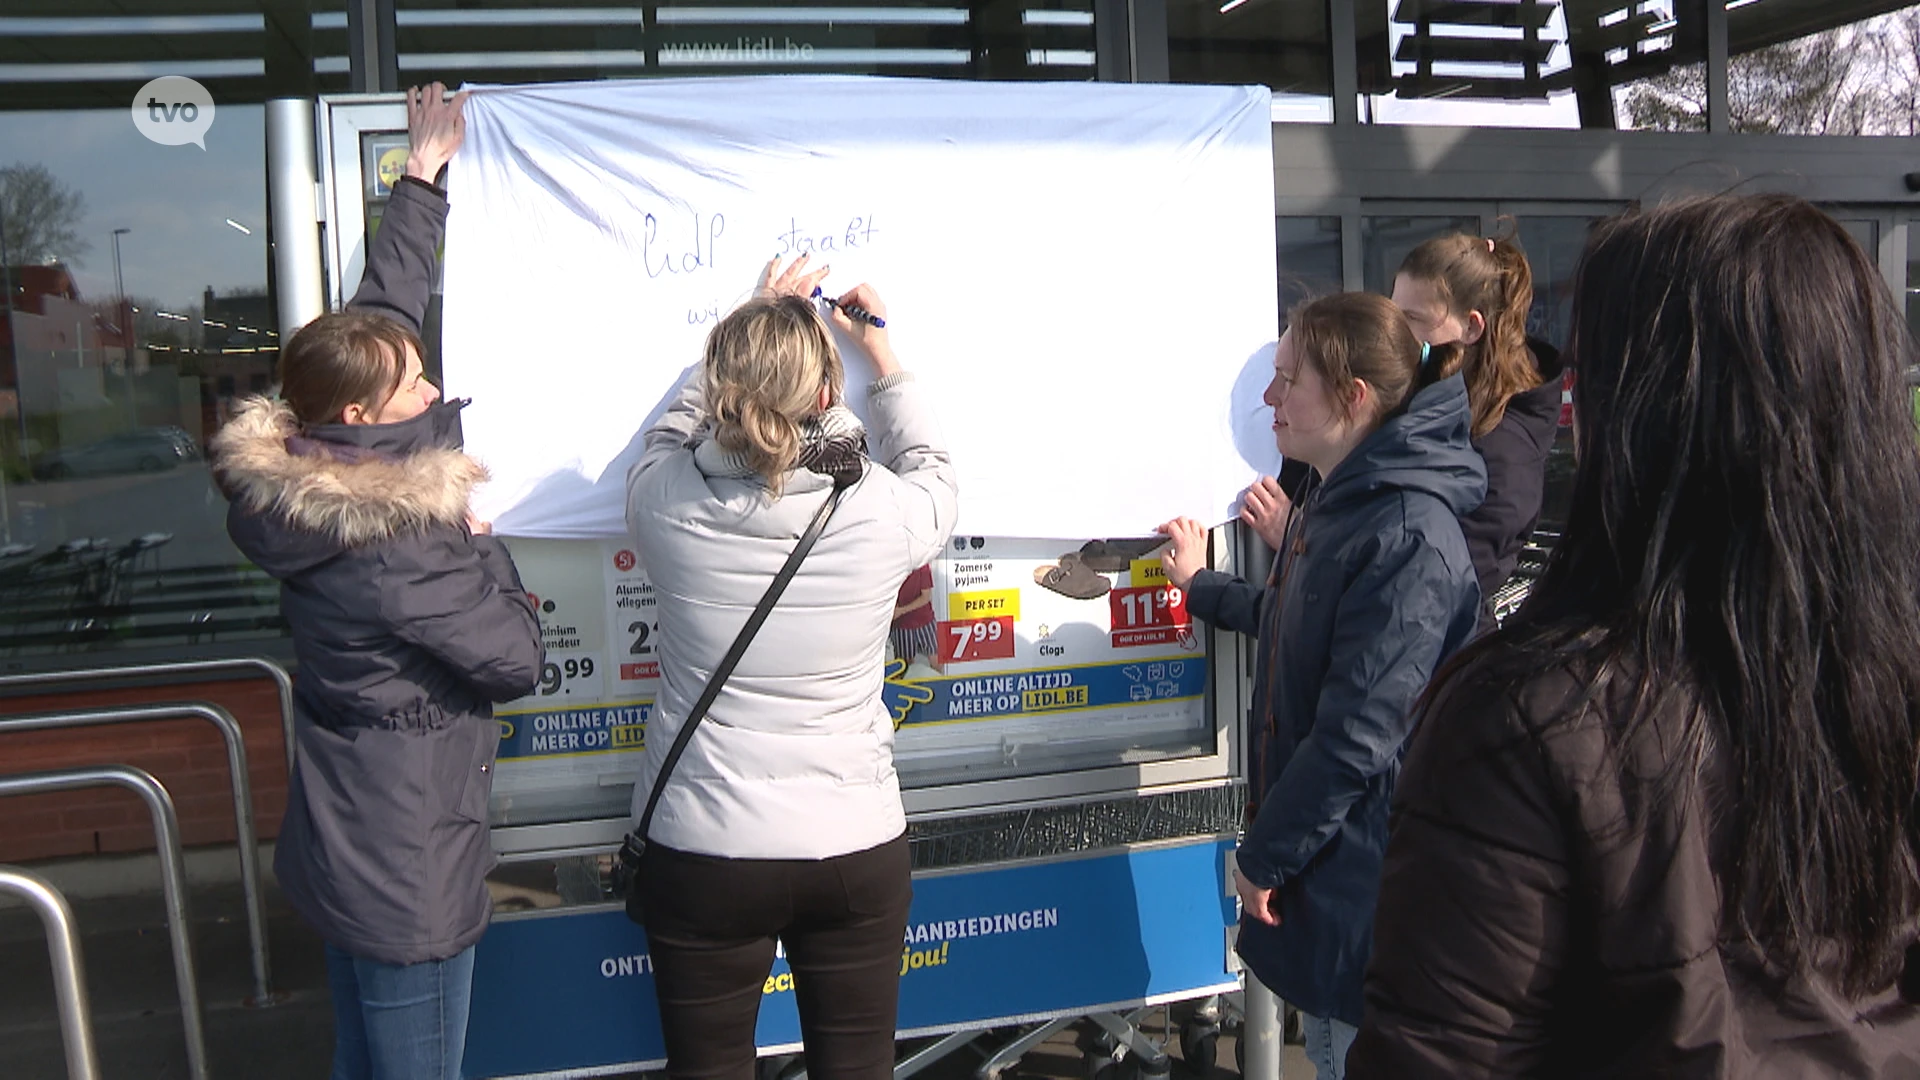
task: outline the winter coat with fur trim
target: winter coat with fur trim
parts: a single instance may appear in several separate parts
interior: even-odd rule
[[[215,475],[230,498],[228,532],[244,555],[276,579],[298,662],[295,683],[298,757],[276,851],[275,872],[289,901],[325,940],[357,956],[397,965],[451,957],[478,940],[492,909],[483,879],[494,863],[486,821],[498,735],[491,705],[525,695],[537,684],[544,659],[537,616],[505,548],[491,536],[470,534],[466,522],[468,496],[485,471],[460,450],[459,404],[439,402],[411,421],[376,425],[300,425],[284,404],[254,397],[209,444]],[[410,178],[396,185],[351,309],[376,312],[417,330],[425,313],[447,205],[440,191]]]
[[[469,534],[465,522],[468,492],[484,473],[474,460],[438,443],[456,406],[437,405],[415,421],[375,426],[321,425],[302,432],[284,404],[253,398],[213,441],[218,474],[230,493],[229,532],[242,553],[282,583],[282,608],[295,646],[298,761],[276,852],[275,871],[291,904],[330,942],[356,955],[395,964],[447,958],[475,942],[486,926],[490,906],[483,878],[493,864],[487,826],[490,773],[499,739],[491,704],[525,695],[537,684],[543,660],[538,619],[507,553],[493,536]]]

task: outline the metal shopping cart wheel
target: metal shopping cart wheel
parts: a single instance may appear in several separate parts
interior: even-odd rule
[[[1218,1045],[1221,1029],[1217,1020],[1209,1020],[1196,1016],[1183,1023],[1179,1036],[1182,1059],[1191,1075],[1204,1079],[1210,1076],[1217,1062]]]

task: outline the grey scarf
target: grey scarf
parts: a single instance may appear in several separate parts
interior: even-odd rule
[[[858,480],[867,464],[866,432],[858,417],[844,405],[836,405],[824,412],[801,422],[802,443],[796,467],[832,477],[843,486]],[[745,455],[725,448],[712,438],[710,425],[695,437],[696,462],[706,475],[744,477],[756,475]]]

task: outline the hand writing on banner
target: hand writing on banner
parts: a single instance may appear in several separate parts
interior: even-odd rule
[[[886,306],[872,286],[863,282],[839,297],[829,316],[834,326],[858,344],[872,359],[876,377],[883,378],[897,373],[902,369],[892,349],[885,324]],[[857,308],[879,319],[881,324],[850,318],[844,311],[850,307]]]
[[[929,703],[936,697],[933,690],[921,684],[901,678],[908,666],[905,660],[896,659],[890,662],[884,670],[883,701],[888,709],[893,713],[895,730],[899,730],[907,716],[915,706]]]
[[[756,297],[791,296],[808,299],[830,272],[830,266],[824,264],[811,271],[806,270],[810,257],[804,254],[782,269],[780,256],[775,256],[766,266],[756,287]]]

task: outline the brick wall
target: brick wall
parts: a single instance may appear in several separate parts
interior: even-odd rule
[[[0,775],[91,765],[124,764],[150,771],[168,790],[176,804],[184,845],[231,842],[234,838],[233,806],[225,747],[215,726],[201,718],[35,732],[0,733]],[[249,762],[256,830],[262,839],[276,835],[286,800],[287,772],[277,689],[269,679],[48,694],[0,699],[0,716],[31,712],[172,702],[207,701],[225,708],[239,721]],[[153,827],[144,802],[135,793],[115,787],[0,799],[0,864],[58,857],[153,849]]]

